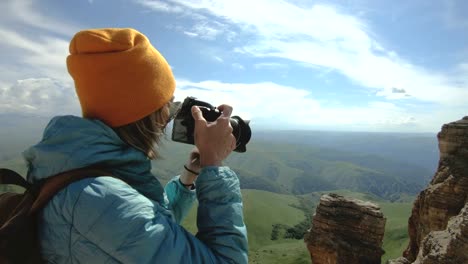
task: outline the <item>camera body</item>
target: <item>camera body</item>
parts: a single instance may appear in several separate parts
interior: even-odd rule
[[[174,122],[172,132],[172,140],[178,142],[190,144],[194,144],[194,135],[195,121],[192,115],[191,110],[192,106],[198,106],[200,109],[204,118],[209,122],[214,122],[222,114],[217,108],[208,103],[198,100],[194,97],[187,97],[181,105],[175,111]],[[250,141],[251,135],[251,130],[249,126],[249,121],[244,120],[238,116],[234,116],[230,118],[231,125],[233,128],[233,134],[236,139],[236,147],[233,151],[240,152],[246,152],[246,144]]]

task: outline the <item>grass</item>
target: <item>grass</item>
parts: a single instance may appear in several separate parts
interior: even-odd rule
[[[405,250],[407,246],[409,241],[407,227],[408,229],[408,220],[411,214],[413,204],[412,202],[398,203],[379,203],[382,211],[387,219],[383,244],[383,247],[386,252],[382,259],[382,263],[384,263],[389,259],[398,258],[396,257],[402,256],[403,251]]]
[[[257,250],[251,251],[249,255],[249,263],[262,264],[283,264],[287,263],[302,264],[310,264],[311,262],[310,255],[303,240],[296,240],[287,239],[283,240],[278,240],[275,244],[269,245],[262,247]]]
[[[15,171],[21,175],[21,176],[26,177],[27,168],[25,163],[23,159],[20,157],[14,157],[9,159],[3,160],[0,161],[0,168],[7,168]],[[7,192],[11,192],[22,193],[26,190],[25,189],[16,185],[7,185],[4,184],[0,185],[0,193]]]
[[[244,209],[244,220],[247,226],[249,243],[249,249],[255,251],[264,246],[276,244],[277,241],[271,241],[271,232],[273,224],[281,223],[291,226],[300,222],[305,218],[304,213],[300,210],[289,206],[292,204],[298,205],[298,200],[295,196],[278,194],[259,190],[242,190]],[[182,225],[189,231],[196,234],[196,206],[194,206]]]
[[[271,235],[272,225],[276,223],[280,223],[292,226],[305,219],[304,213],[301,210],[291,206],[298,206],[299,202],[298,197],[291,195],[285,195],[256,190],[242,190],[244,205],[244,210],[245,222],[248,230],[250,263],[290,264],[310,263],[310,258],[309,253],[303,240],[286,239],[270,240]],[[333,192],[344,196],[362,200],[372,201],[380,206],[382,211],[387,219],[386,223],[383,247],[386,253],[382,258],[382,263],[400,256],[408,243],[407,222],[411,212],[412,202],[396,203],[391,203],[369,194],[358,193],[347,190],[338,190],[327,192],[320,192],[299,196],[308,200],[313,206],[317,203],[320,196],[325,193]],[[190,232],[196,234],[196,205],[194,207],[183,224]]]
[[[26,163],[22,157],[18,155],[16,156],[15,156],[5,160],[0,160],[0,168],[7,168],[15,171],[21,175],[25,177],[27,172],[27,167]]]

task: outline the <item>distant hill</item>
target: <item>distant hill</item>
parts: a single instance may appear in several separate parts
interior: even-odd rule
[[[333,149],[345,152],[364,154],[376,155],[396,161],[410,164],[425,168],[433,172],[436,170],[439,157],[438,144],[436,133],[390,133],[368,132],[349,132],[327,131],[256,131],[253,134],[255,141],[273,142],[312,146],[316,147]]]
[[[304,194],[316,191],[323,191],[337,189],[348,189],[354,191],[374,194],[386,199],[395,200],[406,194],[413,195],[422,189],[433,174],[428,163],[437,164],[437,157],[433,155],[437,148],[434,135],[420,134],[351,133],[341,132],[292,131],[254,131],[252,140],[247,146],[247,153],[233,153],[226,162],[239,176],[242,188],[263,190],[286,194]],[[0,122],[2,126],[0,133],[0,166],[7,166],[25,172],[24,164],[21,159],[21,152],[34,143],[40,140],[44,128],[50,118],[36,116],[0,114]],[[191,145],[176,143],[167,140],[160,150],[165,159],[154,162],[154,171],[164,183],[170,177],[180,173]]]
[[[26,149],[26,147],[36,142],[41,139],[44,127],[48,124],[49,118],[37,116],[18,114],[0,114],[0,162],[20,157],[20,153]]]
[[[398,200],[402,194],[414,195],[420,191],[432,175],[429,170],[415,165],[396,161],[375,155],[346,152],[309,146],[255,140],[248,145],[248,151],[244,153],[233,153],[225,163],[238,173],[241,183],[241,187],[247,189],[255,189],[287,194],[304,194],[312,192],[339,189],[346,189],[358,192],[370,193],[389,200]],[[178,143],[167,142],[161,150],[164,159],[154,162],[154,171],[156,175],[161,176],[163,181],[174,175],[179,174],[188,152],[192,146]]]

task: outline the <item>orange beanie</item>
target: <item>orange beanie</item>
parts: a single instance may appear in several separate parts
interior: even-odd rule
[[[133,29],[95,29],[80,31],[72,39],[69,48],[70,54],[67,59],[67,65],[69,73],[73,77],[77,94],[81,105],[83,116],[87,118],[96,118],[101,120],[112,127],[116,127],[128,124],[141,119],[164,106],[172,98],[175,88],[175,81],[170,67],[162,55],[155,49],[144,35]]]

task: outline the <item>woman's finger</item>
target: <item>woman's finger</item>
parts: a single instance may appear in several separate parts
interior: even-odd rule
[[[191,109],[192,115],[196,123],[198,122],[199,123],[201,122],[206,124],[207,121],[206,120],[203,116],[203,115],[199,107],[195,105],[194,107],[193,105]]]
[[[221,105],[217,108],[222,112],[222,116],[226,117],[230,117],[232,113],[233,109],[232,106],[224,104]]]

